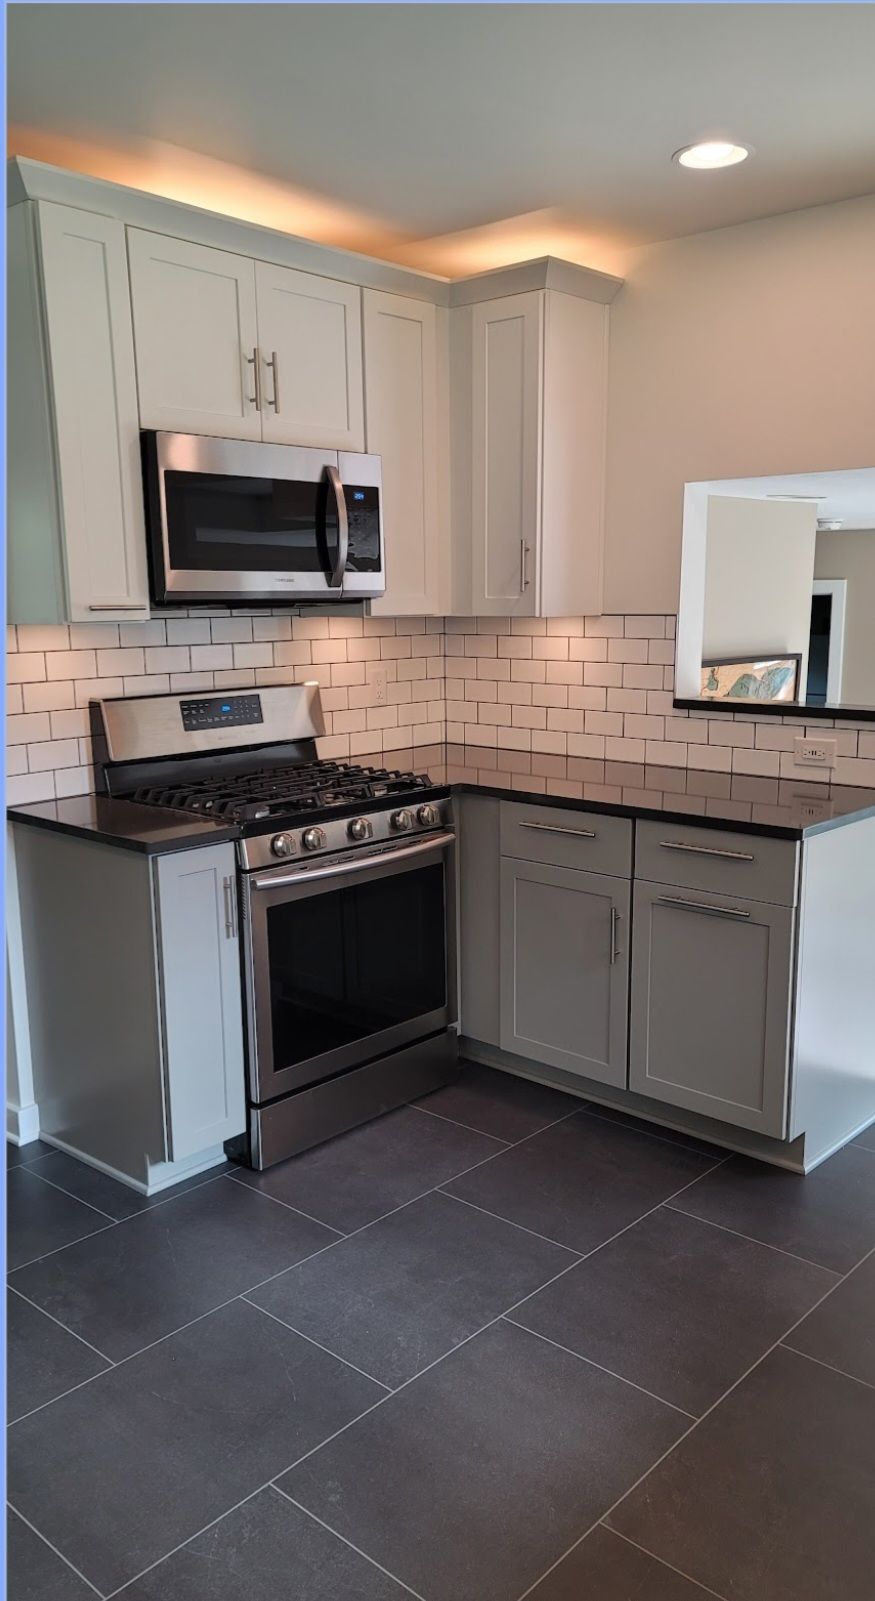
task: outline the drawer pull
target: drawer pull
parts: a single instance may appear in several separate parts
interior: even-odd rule
[[[656,898],[659,903],[671,905],[711,914],[744,919],[749,919],[751,915],[750,911],[732,907],[726,907],[710,903],[698,902],[675,896],[661,896]]]
[[[134,603],[109,602],[105,603],[89,603],[88,610],[94,612],[114,611],[139,612],[145,616],[148,609],[145,603]]]
[[[620,915],[615,906],[612,905],[610,911],[610,943],[611,949],[610,960],[611,966],[621,954],[620,950],[617,945],[617,930],[620,919]]]
[[[596,831],[587,829],[577,829],[559,825],[549,825],[545,823],[531,822],[522,822],[519,826],[525,829],[541,831],[578,837],[591,838],[597,837]]]
[[[751,853],[742,852],[679,842],[662,840],[659,847],[666,849],[710,856],[726,859],[751,862],[755,861],[755,856]]]

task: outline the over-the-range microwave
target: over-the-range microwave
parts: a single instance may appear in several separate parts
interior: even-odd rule
[[[381,464],[379,456],[148,430],[142,434],[152,593],[156,604],[221,602],[227,604],[321,602],[359,600],[381,595],[386,590],[381,509]]]

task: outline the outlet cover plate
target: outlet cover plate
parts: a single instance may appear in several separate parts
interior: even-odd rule
[[[795,762],[799,765],[833,768],[836,763],[837,742],[835,738],[814,738],[798,737],[794,741]]]

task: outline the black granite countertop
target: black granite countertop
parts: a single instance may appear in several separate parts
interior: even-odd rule
[[[439,744],[354,757],[359,765],[390,765],[429,775],[436,786],[467,792],[635,817],[657,816],[675,822],[695,820],[697,824],[798,840],[875,814],[875,790],[789,779],[768,778],[686,768],[659,767],[473,746]],[[96,795],[89,795],[8,808],[12,821],[69,833],[148,854],[160,854],[239,838],[244,831],[240,825]],[[335,813],[307,813],[308,823]]]

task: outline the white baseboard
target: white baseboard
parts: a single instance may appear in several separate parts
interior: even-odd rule
[[[16,1145],[25,1145],[37,1139],[40,1133],[38,1106],[34,1103],[24,1107],[20,1107],[7,1103],[7,1140]]]
[[[213,1147],[191,1158],[177,1163],[167,1162],[150,1165],[149,1182],[145,1183],[82,1151],[58,1137],[45,1133],[41,1136],[46,1143],[142,1194],[149,1197],[187,1178],[195,1176],[227,1161],[222,1146]]]

